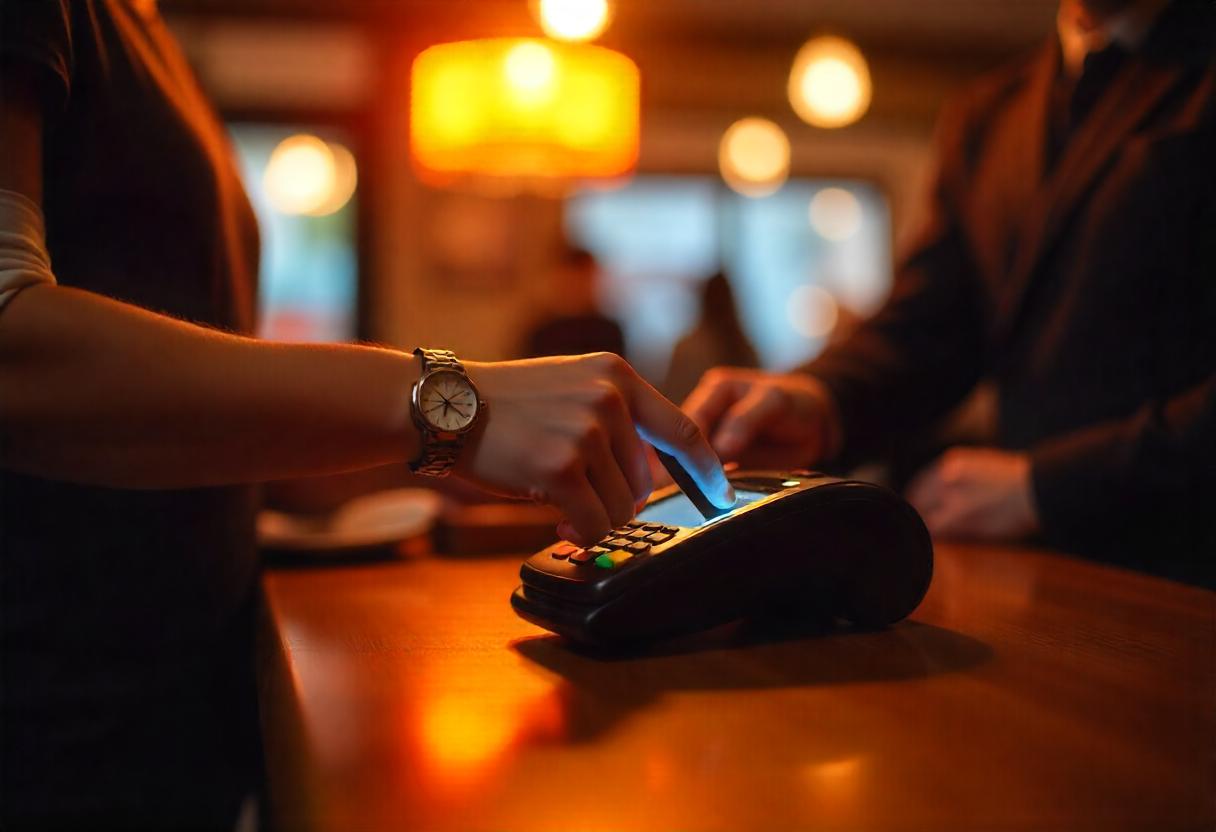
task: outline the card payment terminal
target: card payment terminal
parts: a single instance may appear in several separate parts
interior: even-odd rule
[[[926,528],[915,510],[893,492],[874,484],[808,472],[749,471],[729,475],[738,497],[735,508],[708,520],[675,485],[656,492],[635,519],[589,549],[559,542],[530,557],[521,568],[522,584],[511,597],[515,612],[532,623],[576,641],[603,644],[640,642],[697,631],[741,618],[773,614],[836,617],[864,627],[885,626],[904,618],[916,608],[927,591],[932,572],[932,546]]]

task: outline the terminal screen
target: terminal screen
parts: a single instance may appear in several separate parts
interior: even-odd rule
[[[738,490],[736,494],[737,500],[731,511],[709,520],[705,519],[691,501],[681,492],[645,507],[637,516],[637,520],[687,528],[694,528],[716,522],[731,516],[741,508],[761,500],[770,495],[766,493],[742,490]]]

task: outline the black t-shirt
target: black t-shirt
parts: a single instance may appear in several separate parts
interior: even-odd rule
[[[81,486],[0,472],[0,828],[23,816],[91,819],[79,829],[105,823],[178,828],[225,824],[247,784],[250,767],[251,617],[257,570],[254,542],[255,493],[246,487],[166,491],[132,491]],[[229,141],[151,2],[131,0],[0,0],[0,102],[14,77],[34,78],[44,109],[44,211],[52,265],[58,281],[188,320],[241,332],[252,330],[258,242],[256,224],[233,165]],[[172,355],[147,355],[147,362],[172,361]]]

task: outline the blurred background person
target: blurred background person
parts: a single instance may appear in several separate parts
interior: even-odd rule
[[[754,368],[758,366],[758,356],[740,322],[730,282],[725,273],[719,271],[703,282],[701,289],[699,317],[693,329],[679,339],[673,350],[665,380],[661,388],[668,397],[680,402],[692,391],[703,374],[709,369],[716,366]]]
[[[600,303],[601,269],[593,254],[585,249],[567,244],[559,258],[554,291],[548,297],[549,306],[543,317],[534,323],[525,336],[523,351],[525,358],[558,355],[576,355],[595,352],[606,352],[625,357],[625,342],[621,326],[601,310]]]
[[[951,447],[913,476],[906,492],[936,535],[1001,540],[1041,537],[1057,548],[1099,555],[1136,567],[1210,585],[1216,572],[1216,208],[1216,4],[1191,0],[1062,0],[1055,32],[1035,54],[978,82],[943,112],[939,127],[936,176],[923,229],[898,268],[894,293],[878,315],[795,374],[711,370],[686,405],[725,458],[844,464],[890,455],[917,441],[985,379],[993,389],[983,444]]]

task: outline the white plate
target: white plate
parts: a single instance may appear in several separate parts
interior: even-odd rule
[[[428,489],[398,489],[378,492],[352,499],[330,514],[319,518],[288,514],[266,509],[259,513],[257,528],[259,545],[264,549],[299,553],[312,552],[333,552],[344,550],[388,546],[427,532],[433,525],[440,512],[442,497]]]

